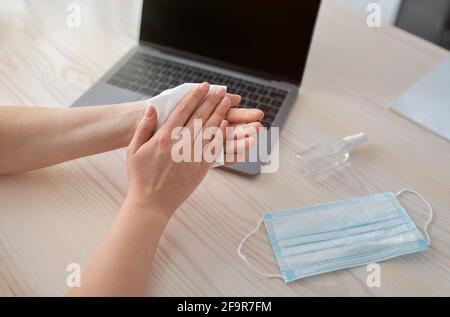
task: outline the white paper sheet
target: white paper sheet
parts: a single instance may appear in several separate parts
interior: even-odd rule
[[[394,110],[413,121],[429,129],[435,133],[450,141],[450,58],[437,65],[430,73],[420,80],[401,96],[390,103]]]

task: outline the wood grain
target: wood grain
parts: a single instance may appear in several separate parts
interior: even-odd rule
[[[221,170],[213,170],[199,188],[174,216],[162,238],[148,283],[148,295],[269,296],[349,295],[353,296],[450,295],[450,144],[430,132],[387,110],[389,101],[396,97],[443,59],[449,57],[448,52],[391,26],[373,30],[366,27],[364,17],[332,0],[324,1],[314,39],[301,93],[282,132],[280,142],[280,170],[276,173],[247,178]],[[236,255],[236,248],[241,238],[252,229],[263,211],[291,208],[384,191],[396,191],[403,187],[420,191],[435,207],[435,217],[430,229],[432,244],[430,251],[382,262],[382,288],[368,288],[366,267],[361,267],[309,278],[286,285],[282,281],[260,278],[244,265]],[[126,194],[125,160],[124,149],[62,164],[30,173],[0,177],[0,296],[62,295],[65,291],[66,265],[72,262],[84,264],[107,231]],[[113,0],[80,1],[82,12],[82,27],[70,29],[65,24],[67,1],[24,1],[26,10],[9,7],[12,1],[0,0],[0,104],[67,106],[79,96],[135,43],[140,2]],[[368,142],[354,152],[350,163],[329,177],[319,180],[307,179],[299,172],[295,154],[325,139],[343,136],[364,130],[369,136]],[[254,263],[267,271],[278,271],[263,228],[244,249]],[[425,223],[426,213],[422,202],[406,197],[402,201],[419,227]]]

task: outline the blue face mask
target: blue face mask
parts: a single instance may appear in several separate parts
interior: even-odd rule
[[[336,202],[286,211],[264,213],[256,228],[243,239],[237,250],[239,256],[255,271],[267,277],[281,278],[287,283],[298,279],[323,273],[377,262],[403,255],[427,250],[430,240],[427,229],[433,215],[432,207],[419,193],[404,190],[396,194],[392,193],[383,193]],[[248,262],[247,258],[242,253],[242,247],[245,241],[257,231],[263,221],[281,274],[272,274],[261,272]],[[410,192],[418,196],[426,203],[430,211],[430,217],[425,226],[426,241],[418,230],[396,197],[405,192]]]

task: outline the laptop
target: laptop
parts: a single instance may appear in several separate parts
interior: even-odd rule
[[[187,82],[206,82],[219,85],[227,85],[227,92],[239,94],[243,97],[239,107],[260,109],[266,114],[261,123],[266,127],[281,127],[297,96],[302,79],[320,5],[320,0],[309,0],[305,1],[291,0],[265,1],[257,0],[143,0],[138,43],[92,87],[74,103],[74,107],[126,102],[144,99],[154,96],[165,90]],[[255,175],[260,173],[262,162],[239,162],[231,167],[225,167],[244,174]]]

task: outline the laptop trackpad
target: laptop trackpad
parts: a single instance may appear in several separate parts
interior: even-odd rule
[[[145,99],[146,98],[143,94],[134,92],[104,83],[100,82],[90,89],[75,102],[74,102],[73,106],[88,106],[110,104],[129,102]]]

